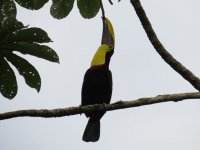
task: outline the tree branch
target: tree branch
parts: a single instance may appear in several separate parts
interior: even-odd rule
[[[105,18],[105,11],[103,5],[102,0],[100,0],[100,7],[102,12],[102,16],[104,20]]]
[[[130,1],[134,8],[136,12],[137,16],[138,16],[145,31],[150,41],[154,47],[155,49],[160,55],[164,60],[167,63],[177,72],[186,80],[192,84],[194,88],[196,88],[199,92],[200,90],[200,82],[199,78],[195,76],[192,72],[185,67],[179,62],[167,51],[159,40],[156,34],[153,29],[149,20],[147,17],[145,12],[140,2],[140,0],[132,0]]]
[[[112,0],[108,0],[111,5],[113,5],[113,4]]]
[[[199,92],[195,92],[193,93],[183,93],[175,94],[159,95],[155,97],[144,98],[140,98],[136,100],[126,101],[119,101],[115,103],[109,104],[100,104],[84,106],[74,107],[70,107],[57,109],[47,110],[49,109],[34,110],[36,109],[26,110],[21,110],[10,112],[8,112],[0,114],[0,120],[11,119],[11,118],[22,117],[42,117],[46,118],[57,117],[61,117],[66,116],[79,114],[87,112],[96,111],[110,111],[120,109],[128,108],[132,107],[136,107],[153,104],[164,102],[168,102],[171,101],[176,102],[184,100],[195,99],[200,99],[200,94]]]

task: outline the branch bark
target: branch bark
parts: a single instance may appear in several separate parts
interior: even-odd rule
[[[60,117],[73,115],[80,114],[87,112],[96,111],[110,111],[119,109],[123,109],[132,107],[136,107],[153,104],[159,103],[173,101],[171,102],[176,102],[184,100],[195,99],[200,99],[200,94],[199,92],[196,92],[192,93],[183,93],[175,94],[159,95],[155,97],[144,98],[140,98],[136,100],[126,101],[119,101],[115,103],[109,104],[100,104],[84,106],[75,107],[71,107],[56,109],[49,110],[47,109],[42,109],[38,110],[34,109],[26,110],[21,110],[10,112],[8,112],[0,114],[0,120],[11,119],[11,118],[22,117],[42,117],[47,118],[56,117]]]
[[[167,51],[159,40],[155,32],[154,31],[150,22],[146,15],[146,14],[140,2],[140,0],[130,0],[130,1],[136,12],[137,16],[138,16],[145,31],[150,41],[154,47],[155,49],[164,60],[167,63],[178,73],[186,80],[195,88],[199,91],[200,91],[200,79],[193,74],[190,70],[185,67],[178,61]]]

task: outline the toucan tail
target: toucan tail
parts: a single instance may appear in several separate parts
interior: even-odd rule
[[[88,122],[83,135],[82,140],[86,142],[95,142],[99,140],[100,134],[100,120],[94,120],[90,118]]]

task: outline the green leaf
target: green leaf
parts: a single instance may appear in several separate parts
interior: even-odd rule
[[[55,51],[49,47],[45,45],[41,45],[34,43],[30,43],[20,42],[18,43],[11,43],[6,45],[0,46],[0,51],[1,49],[4,50],[18,51],[21,52],[23,54],[28,54],[41,58],[54,62],[59,62],[59,58]]]
[[[16,78],[14,72],[7,62],[8,61],[14,66],[15,66],[19,73],[23,76],[25,80],[27,85],[36,89],[39,93],[41,85],[41,79],[38,72],[33,65],[32,65],[25,59],[13,53],[13,51],[17,51],[23,54],[29,54],[41,58],[54,62],[59,62],[58,56],[54,50],[47,46],[38,44],[39,43],[52,42],[48,35],[45,31],[39,28],[28,28],[16,19],[16,13],[14,16],[11,9],[9,13],[9,11],[3,9],[8,9],[13,6],[7,4],[7,3],[11,2],[10,0],[6,1],[7,0],[0,0],[0,57],[0,91],[4,97],[11,99],[15,97],[17,93],[17,88],[18,90]],[[3,4],[7,2],[6,5]]]
[[[100,5],[99,0],[77,0],[77,4],[80,12],[82,16],[83,17],[88,19],[92,18],[96,16],[100,8]]]
[[[5,53],[5,55],[6,59],[12,63],[16,68],[20,74],[21,75],[23,76],[25,80],[27,85],[33,88],[35,88],[39,93],[41,85],[41,80],[40,76],[38,72],[35,68],[35,67],[31,65],[28,61],[22,58],[15,54],[11,53]]]
[[[25,8],[32,10],[37,10],[43,7],[48,1],[49,0],[15,0],[19,5]]]
[[[15,97],[17,93],[17,88],[18,90],[16,78],[14,72],[7,62],[6,61],[1,55],[0,57],[0,91],[4,97],[11,99]]]
[[[5,35],[21,29],[26,28],[26,26],[25,26],[20,22],[18,21],[14,18],[9,18],[6,20],[1,22],[0,25],[0,39],[4,37]]]
[[[17,31],[7,35],[1,40],[0,41],[0,45],[14,42],[39,42],[37,43],[51,42],[51,39],[50,39],[45,31],[39,28],[29,28],[20,30]]]
[[[22,28],[25,26],[22,23],[16,20],[16,12],[17,14],[16,6],[13,0],[1,0],[0,3],[0,38],[1,38],[10,31],[14,31],[20,29],[18,28]]]
[[[53,0],[53,2],[51,6],[50,12],[53,17],[57,19],[61,19],[65,17],[69,14],[73,7],[74,1],[75,0]]]
[[[12,1],[14,0],[1,0],[0,3],[0,20],[3,21],[4,21],[9,18],[16,18],[16,12],[17,14],[16,7],[16,6],[14,2]]]

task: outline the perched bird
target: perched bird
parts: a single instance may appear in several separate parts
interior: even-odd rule
[[[114,33],[113,28],[111,23],[108,19],[103,17],[102,19],[103,21],[103,31],[101,45],[98,49],[93,58],[91,64],[90,68],[86,71],[83,82],[82,89],[82,105],[102,104],[105,103],[107,104],[110,103],[112,92],[112,74],[109,68],[110,59],[114,52]],[[105,113],[104,111],[93,111],[95,112],[85,113],[85,115],[90,118],[89,119],[83,135],[82,140],[86,142],[97,142],[100,136],[100,120]]]

